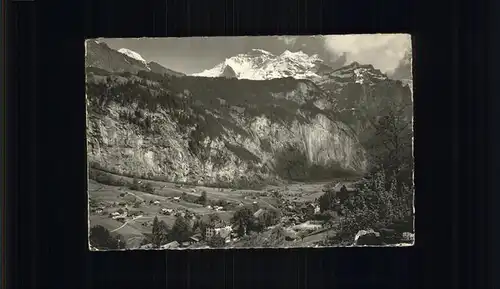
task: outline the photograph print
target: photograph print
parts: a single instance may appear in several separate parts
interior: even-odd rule
[[[379,246],[412,246],[415,241],[414,223],[412,53],[411,36],[406,34],[367,34],[358,35],[155,38],[101,38],[85,40],[86,123],[88,186],[89,249],[93,251],[119,250],[212,249]]]

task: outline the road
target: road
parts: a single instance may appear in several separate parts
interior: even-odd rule
[[[131,195],[140,200],[141,202],[145,200],[144,199],[135,194],[131,192],[126,192],[126,193]]]
[[[136,217],[135,217],[132,219],[127,221],[121,226],[109,232],[115,232],[121,229],[128,224],[128,223],[136,220],[143,217],[144,216],[140,215]]]

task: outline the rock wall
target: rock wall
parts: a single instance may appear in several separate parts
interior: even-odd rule
[[[178,125],[163,109],[156,112],[146,112],[146,117],[150,116],[157,133],[150,133],[138,126],[119,119],[120,112],[135,110],[134,106],[124,107],[112,102],[107,108],[107,112],[102,114],[88,113],[88,161],[97,163],[102,167],[118,173],[150,177],[161,177],[168,181],[210,183],[221,181],[228,182],[244,177],[252,178],[258,176],[264,179],[273,177],[276,153],[290,145],[298,148],[305,154],[310,165],[326,166],[330,164],[337,164],[348,170],[363,171],[366,165],[363,149],[358,145],[356,137],[350,134],[343,123],[333,122],[323,115],[319,114],[304,124],[296,120],[288,124],[273,122],[265,116],[239,119],[240,126],[249,134],[244,136],[229,130],[214,139],[206,137],[202,143],[203,147],[207,149],[210,157],[204,162],[190,152],[188,143],[189,137],[187,133],[183,134],[179,133]]]

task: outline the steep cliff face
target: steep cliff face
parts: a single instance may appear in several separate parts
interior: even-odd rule
[[[259,80],[292,77],[296,79],[308,79],[314,82],[323,93],[323,97],[316,97],[314,105],[324,110],[335,110],[335,118],[347,124],[356,134],[366,138],[371,138],[372,128],[371,121],[384,113],[382,110],[388,106],[388,101],[399,103],[411,104],[412,100],[411,65],[411,51],[407,52],[395,73],[391,75],[392,79],[371,65],[354,62],[336,69],[316,55],[307,55],[301,51],[295,52],[286,51],[278,56],[260,49],[255,49],[248,53],[237,55],[227,59],[218,65],[195,75],[202,77],[218,77],[223,75],[226,69],[234,70],[235,78]],[[413,117],[410,108],[407,114],[409,118]],[[400,78],[395,78],[396,74]]]
[[[364,152],[351,128],[334,118],[335,111],[330,107],[321,107],[321,100],[326,97],[316,85],[309,81],[296,80],[292,78],[258,81],[217,78],[177,77],[168,78],[146,73],[135,75],[110,75],[104,76],[93,73],[87,76],[88,156],[89,162],[118,173],[183,182],[214,183],[254,182],[278,178],[307,178],[309,170],[332,169],[336,172],[363,172],[367,166]]]
[[[334,106],[337,110],[338,119],[349,125],[360,138],[368,138],[372,137],[371,132],[372,127],[371,122],[381,116],[386,115],[388,109],[392,109],[404,107],[407,118],[411,119],[413,116],[412,95],[411,88],[408,84],[398,80],[393,80],[387,77],[387,75],[376,69],[371,65],[362,65],[353,61],[353,63],[327,74],[317,82],[318,86],[328,95],[325,105]]]

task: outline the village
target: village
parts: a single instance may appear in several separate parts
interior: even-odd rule
[[[150,190],[132,190],[128,187],[105,185],[90,179],[89,184],[89,205],[91,226],[101,225],[114,234],[119,234],[123,237],[128,249],[157,249],[231,247],[260,247],[257,239],[253,244],[251,239],[264,238],[278,228],[285,238],[275,245],[285,247],[316,246],[322,242],[326,235],[334,233],[334,229],[321,210],[317,199],[323,194],[327,186],[334,190],[348,192],[352,190],[342,182],[313,184],[297,183],[279,187],[270,187],[260,191],[213,188],[198,186],[193,186],[147,181]],[[189,232],[173,240],[166,238],[164,242],[155,246],[151,241],[154,222],[155,218],[164,223],[171,230],[179,219],[185,220],[189,225]]]

